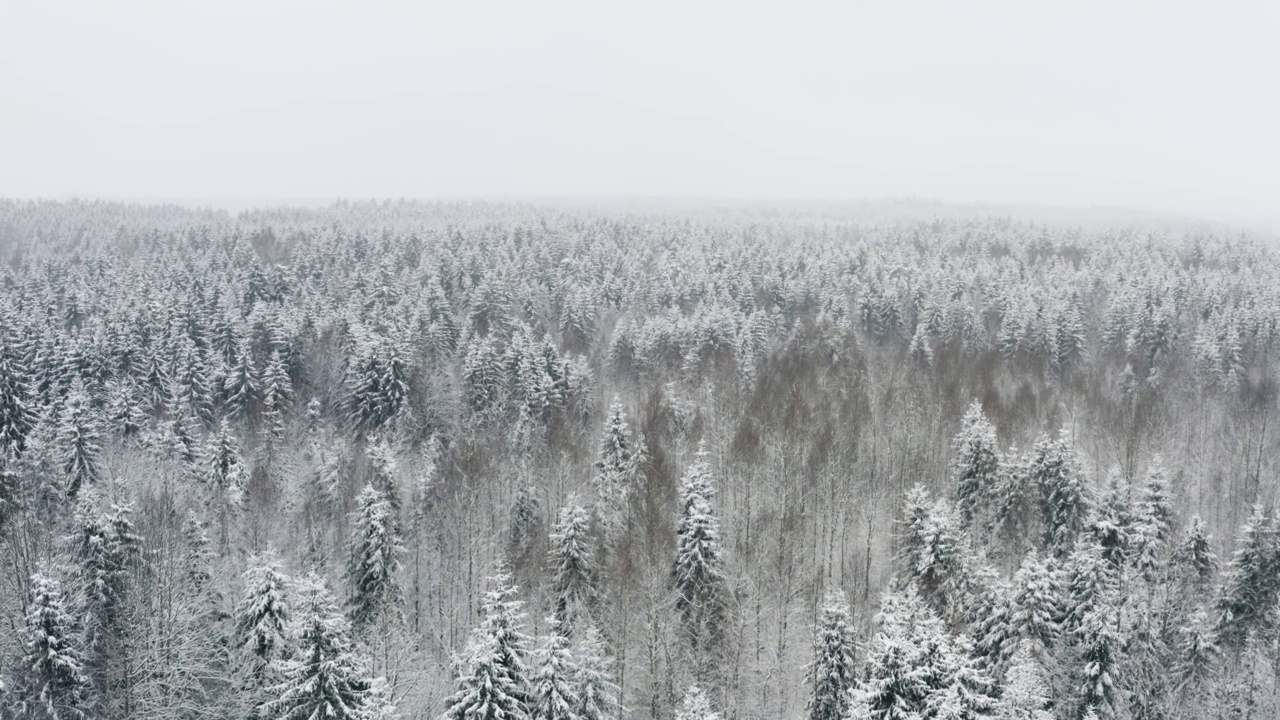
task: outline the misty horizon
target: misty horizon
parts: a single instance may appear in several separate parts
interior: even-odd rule
[[[1280,58],[1269,38],[1280,25],[1276,11],[1261,2],[1211,10],[1177,5],[1036,9],[1003,3],[978,10],[867,5],[850,8],[655,4],[607,11],[574,2],[543,11],[506,4],[357,13],[329,4],[180,8],[143,2],[121,9],[75,4],[8,8],[0,31],[1,155],[0,196],[213,202],[237,207],[345,198],[510,199],[651,197],[767,201],[835,201],[911,197],[951,203],[1069,208],[1115,207],[1271,230],[1279,229],[1280,101],[1263,89]]]

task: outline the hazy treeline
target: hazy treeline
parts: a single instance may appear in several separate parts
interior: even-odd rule
[[[1276,345],[1280,340],[1280,259],[1262,241],[1223,232],[1124,225],[1111,230],[956,217],[911,222],[882,207],[863,221],[826,212],[648,212],[490,203],[354,203],[231,214],[160,206],[0,201],[0,615],[0,717],[450,718],[456,720],[663,718],[1265,718],[1280,714],[1280,524],[1276,519]]]

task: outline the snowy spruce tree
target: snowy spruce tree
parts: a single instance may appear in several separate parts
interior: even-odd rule
[[[579,638],[573,648],[573,655],[576,661],[573,685],[578,699],[577,714],[578,720],[611,720],[616,717],[620,707],[619,688],[614,681],[612,664],[603,636],[595,626],[588,626],[578,632]]]
[[[1028,472],[1034,484],[1040,488],[1044,521],[1043,546],[1057,557],[1065,557],[1071,550],[1078,535],[1083,529],[1092,505],[1086,481],[1074,459],[1074,452],[1064,437],[1053,441],[1043,435],[1036,443],[1028,467]]]
[[[724,563],[719,534],[719,522],[712,504],[714,493],[711,474],[705,450],[700,450],[695,460],[686,470],[680,486],[680,497],[683,508],[677,529],[676,555],[672,575],[676,596],[675,603],[683,624],[684,631],[696,658],[707,663],[721,641],[727,611]]]
[[[608,532],[617,532],[621,520],[620,514],[627,505],[627,498],[634,473],[634,454],[632,442],[623,407],[619,399],[615,397],[609,408],[595,464],[594,482],[597,499],[597,513]]]
[[[531,698],[529,672],[527,662],[529,639],[523,630],[522,602],[514,598],[515,590],[506,574],[500,573],[491,580],[491,589],[486,592],[482,608],[483,618],[481,625],[473,631],[467,645],[465,657],[456,661],[458,690],[446,701],[445,719],[453,720],[529,720]]]
[[[0,351],[0,453],[8,455],[20,454],[25,445],[25,439],[36,423],[37,414],[34,410],[28,387],[14,357],[8,351]]]
[[[259,680],[267,678],[277,662],[289,656],[292,639],[289,634],[291,617],[288,598],[289,578],[281,572],[274,554],[268,552],[250,557],[248,569],[244,573],[244,594],[237,606],[234,615],[236,642],[250,664],[252,675]]]
[[[333,596],[319,579],[307,578],[299,589],[293,633],[297,645],[293,657],[276,663],[281,680],[269,693],[270,698],[261,708],[259,716],[283,720],[369,720],[376,716],[370,696],[373,684],[364,662],[354,651],[348,622],[338,608]]]
[[[590,519],[586,509],[576,503],[576,496],[571,496],[567,505],[560,510],[559,517],[550,536],[550,559],[553,579],[554,611],[556,618],[563,624],[566,631],[571,633],[577,622],[593,610],[597,596],[596,583],[596,569],[591,548]]]
[[[102,441],[98,416],[92,407],[90,398],[82,382],[78,378],[72,382],[58,417],[57,442],[62,456],[62,468],[65,475],[68,496],[74,498],[83,486],[94,483],[100,476]]]
[[[569,641],[561,629],[559,621],[554,617],[547,618],[547,634],[541,646],[534,653],[534,674],[531,691],[530,720],[581,720],[579,713],[582,704],[575,682],[579,672],[570,649]]]
[[[19,696],[21,717],[55,720],[69,720],[88,717],[90,685],[85,673],[83,652],[78,644],[80,640],[78,629],[64,598],[59,581],[37,573],[31,577],[31,598],[23,632],[22,686]]]
[[[357,498],[357,509],[354,515],[350,556],[347,568],[347,576],[350,586],[350,598],[351,618],[357,632],[362,632],[382,622],[393,620],[398,616],[403,593],[400,581],[401,561],[404,550],[391,504],[384,494],[371,485],[367,485]]]
[[[1216,603],[1217,615],[1216,633],[1223,646],[1238,651],[1244,647],[1250,635],[1263,630],[1280,594],[1280,531],[1274,518],[1270,517],[1261,505],[1255,505],[1251,515],[1240,529],[1235,551],[1224,572],[1225,577]]]
[[[975,401],[967,410],[961,421],[962,425],[960,432],[953,438],[951,469],[954,485],[955,499],[961,528],[968,528],[983,509],[983,505],[995,490],[1000,475],[999,458],[995,428],[983,413],[981,405]]]
[[[828,594],[822,606],[815,638],[815,657],[809,669],[809,698],[806,705],[809,720],[843,720],[848,712],[849,696],[855,686],[857,670],[855,663],[855,634],[849,606],[842,591],[835,591]]]
[[[1018,645],[1004,679],[1002,692],[993,716],[997,720],[1055,720],[1051,709],[1054,704],[1041,658],[1042,654],[1030,640],[1023,640]]]

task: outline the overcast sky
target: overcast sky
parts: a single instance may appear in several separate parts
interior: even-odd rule
[[[0,195],[252,200],[499,195],[638,195],[832,199],[908,195],[956,201],[1125,206],[1280,227],[1280,10],[1275,2],[833,2],[529,2],[117,1],[0,0]]]

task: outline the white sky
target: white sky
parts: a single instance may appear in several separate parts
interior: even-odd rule
[[[1280,4],[1272,2],[799,2],[521,2],[117,1],[0,0],[0,196],[93,196],[215,200],[502,195],[640,195],[834,199],[909,195],[961,201],[1128,206],[1280,227]]]

